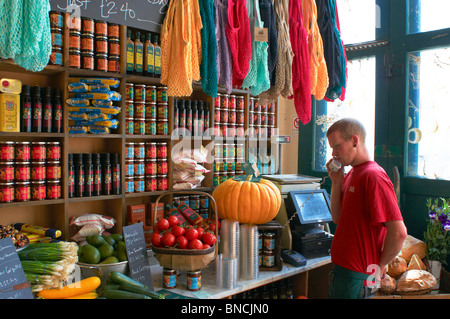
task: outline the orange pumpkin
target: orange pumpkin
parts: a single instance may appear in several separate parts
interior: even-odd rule
[[[229,179],[217,186],[212,195],[215,200],[217,205],[218,215],[221,219],[231,219],[246,224],[263,224],[269,222],[277,215],[281,205],[281,194],[278,188],[269,180],[262,179],[258,182],[244,181],[237,181],[234,179]]]

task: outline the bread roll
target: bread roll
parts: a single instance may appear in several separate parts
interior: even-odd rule
[[[388,266],[388,269],[387,274],[391,276],[392,277],[397,278],[401,276],[407,269],[407,264],[405,260],[401,257],[400,256],[396,256],[393,260]]]
[[[397,292],[401,293],[404,292],[406,293],[411,292],[419,292],[424,290],[428,290],[435,286],[437,282],[436,278],[432,274],[427,271],[423,270],[419,270],[413,269],[415,270],[409,270],[402,274],[397,283]]]
[[[403,258],[408,263],[410,262],[411,258],[414,254],[418,255],[419,259],[422,259],[426,257],[427,244],[424,242],[412,236],[408,235],[404,241],[401,252],[400,251],[399,256]]]
[[[396,289],[396,280],[388,275],[387,273],[383,279],[381,279],[380,286],[380,290],[379,290],[381,294],[385,294],[388,295],[393,293]]]

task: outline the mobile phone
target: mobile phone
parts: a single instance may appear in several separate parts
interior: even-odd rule
[[[341,164],[338,160],[334,159],[334,160],[330,162],[329,166],[330,168],[333,172],[337,172],[341,167],[342,166]]]

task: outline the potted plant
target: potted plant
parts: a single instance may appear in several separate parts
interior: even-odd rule
[[[447,265],[447,257],[450,252],[450,199],[441,198],[442,204],[439,204],[439,199],[433,199],[429,198],[427,201],[428,215],[428,219],[427,228],[424,234],[424,238],[427,244],[427,258],[430,272],[436,277],[438,284],[432,289],[437,291],[439,288],[439,283],[442,264]]]

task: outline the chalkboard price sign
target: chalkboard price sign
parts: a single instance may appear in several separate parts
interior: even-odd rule
[[[33,295],[28,281],[27,280],[19,258],[16,252],[16,249],[11,238],[5,238],[0,241],[0,299],[33,299]]]
[[[70,13],[71,16],[84,17],[88,17],[105,21],[129,26],[140,29],[159,33],[166,13],[168,8],[169,0],[132,0],[128,1],[124,0],[50,0],[52,10]]]
[[[143,223],[137,223],[128,226],[124,226],[123,229],[124,239],[126,247],[128,259],[128,263],[130,272],[130,277],[135,280],[147,286],[149,289],[154,290],[150,266],[147,251],[143,229]]]

